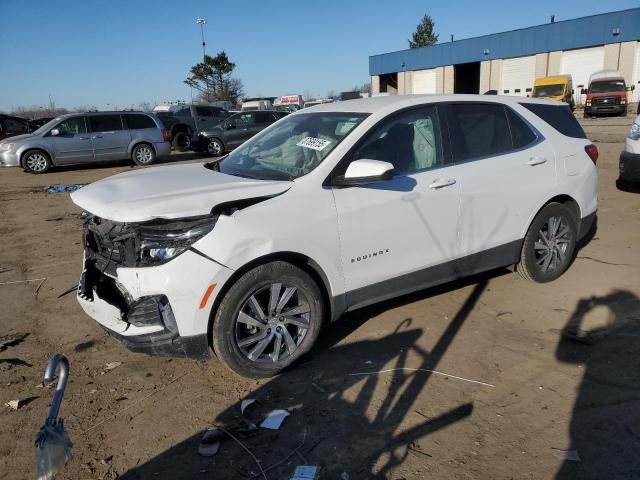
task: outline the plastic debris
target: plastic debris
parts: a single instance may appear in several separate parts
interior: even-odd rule
[[[17,410],[22,406],[20,400],[12,400],[10,401],[5,403],[5,406],[13,410]]]
[[[214,427],[210,427],[204,434],[201,440],[198,450],[198,454],[204,457],[210,457],[215,455],[219,451],[221,438],[225,435],[221,431]]]
[[[294,472],[293,477],[289,480],[317,480],[319,477],[319,469],[317,466],[301,465],[302,466],[297,466]]]
[[[272,411],[267,415],[265,419],[260,425],[260,427],[274,430],[278,430],[286,417],[291,414],[286,410],[278,409]]]
[[[85,185],[77,184],[68,185],[60,184],[51,185],[46,188],[47,193],[57,193],[72,192],[78,190]]]
[[[554,448],[552,448],[552,454],[557,458],[568,461],[576,462],[580,462],[582,461],[576,449],[572,450],[565,450]]]
[[[256,401],[255,399],[246,399],[241,401],[241,414],[244,414],[245,409]]]
[[[114,361],[116,362],[108,362],[105,366],[102,372],[101,373],[103,374],[116,368],[123,364],[120,362]]]

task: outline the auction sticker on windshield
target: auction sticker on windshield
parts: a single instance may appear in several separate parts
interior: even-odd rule
[[[319,151],[323,150],[326,147],[332,142],[327,140],[311,137],[306,137],[296,144],[296,145],[301,147],[308,148]]]

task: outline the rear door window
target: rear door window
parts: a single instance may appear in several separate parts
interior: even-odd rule
[[[258,124],[272,123],[273,122],[272,118],[273,118],[271,114],[267,112],[256,112],[254,113],[255,119],[255,123]]]
[[[158,128],[152,118],[146,115],[138,114],[127,114],[125,116],[127,123],[129,129],[141,129]]]
[[[459,161],[503,153],[513,148],[505,109],[502,104],[476,103],[451,103],[449,107],[449,127],[454,161]]]
[[[210,107],[202,106],[197,106],[196,108],[196,112],[198,116],[205,117],[212,117],[213,115],[212,109]]]
[[[560,106],[532,103],[523,103],[520,104],[543,120],[557,131],[566,136],[574,138],[586,138],[584,131],[571,111],[569,105],[558,105]]]
[[[505,106],[508,119],[514,148],[517,149],[522,148],[530,144],[536,140],[536,135],[523,119],[511,109]]]
[[[90,115],[89,118],[89,124],[92,132],[102,132],[123,130],[122,120],[120,115]]]

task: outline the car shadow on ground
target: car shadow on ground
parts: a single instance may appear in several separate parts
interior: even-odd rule
[[[565,461],[556,475],[557,480],[584,479],[636,479],[640,470],[640,407],[640,299],[630,291],[618,290],[603,296],[594,296],[580,300],[562,332],[556,351],[556,358],[562,362],[583,365],[584,371],[582,382],[578,388],[570,425],[571,450],[577,452]],[[606,324],[591,329],[586,325],[589,315],[598,315],[597,309],[605,309]]]
[[[400,428],[405,417],[413,411],[415,401],[425,390],[436,368],[491,280],[507,271],[501,269],[352,312],[324,332],[318,344],[304,362],[264,384],[249,395],[258,401],[246,411],[284,407],[293,412],[278,431],[258,429],[254,435],[237,433],[238,439],[259,459],[269,478],[287,479],[292,475],[293,465],[305,464],[320,465],[324,478],[338,478],[342,471],[348,471],[351,478],[387,478],[410,454],[428,458],[428,454],[412,447],[417,441],[470,416],[473,410],[473,403],[463,403],[434,418],[423,417],[407,429]],[[203,473],[216,472],[216,478],[264,478],[254,461],[239,444],[229,438],[224,439],[220,452],[214,457],[203,458],[197,452],[204,430],[118,477],[126,480],[154,478],[159,479],[200,478]],[[424,331],[407,318],[398,324],[395,331],[381,338],[359,340],[352,343],[340,342],[369,319],[390,308],[470,285],[474,287],[431,350],[426,352],[417,343]],[[214,424],[232,430],[239,425],[240,408],[236,403],[215,418]],[[373,372],[389,367],[396,369],[411,367],[412,371],[399,370],[383,375],[349,375],[354,372]]]

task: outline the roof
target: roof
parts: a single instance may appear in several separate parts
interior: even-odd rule
[[[567,50],[614,43],[640,40],[640,8],[624,10],[562,21],[450,42],[444,42],[429,47],[403,50],[369,57],[369,75],[377,75],[402,71],[427,69],[442,66],[496,59],[518,57],[553,51]]]
[[[539,78],[534,80],[534,85],[544,85],[556,83],[562,83],[566,81],[572,80],[572,76],[569,74],[564,74],[562,75],[556,75],[544,77]]]
[[[299,115],[308,113],[329,112],[366,113],[390,112],[404,108],[427,103],[449,101],[483,101],[509,104],[528,103],[537,103],[555,105],[565,105],[558,102],[543,99],[529,98],[518,96],[484,95],[462,94],[451,94],[447,95],[404,95],[384,96],[343,101],[339,102],[322,104],[306,108],[290,115]]]

